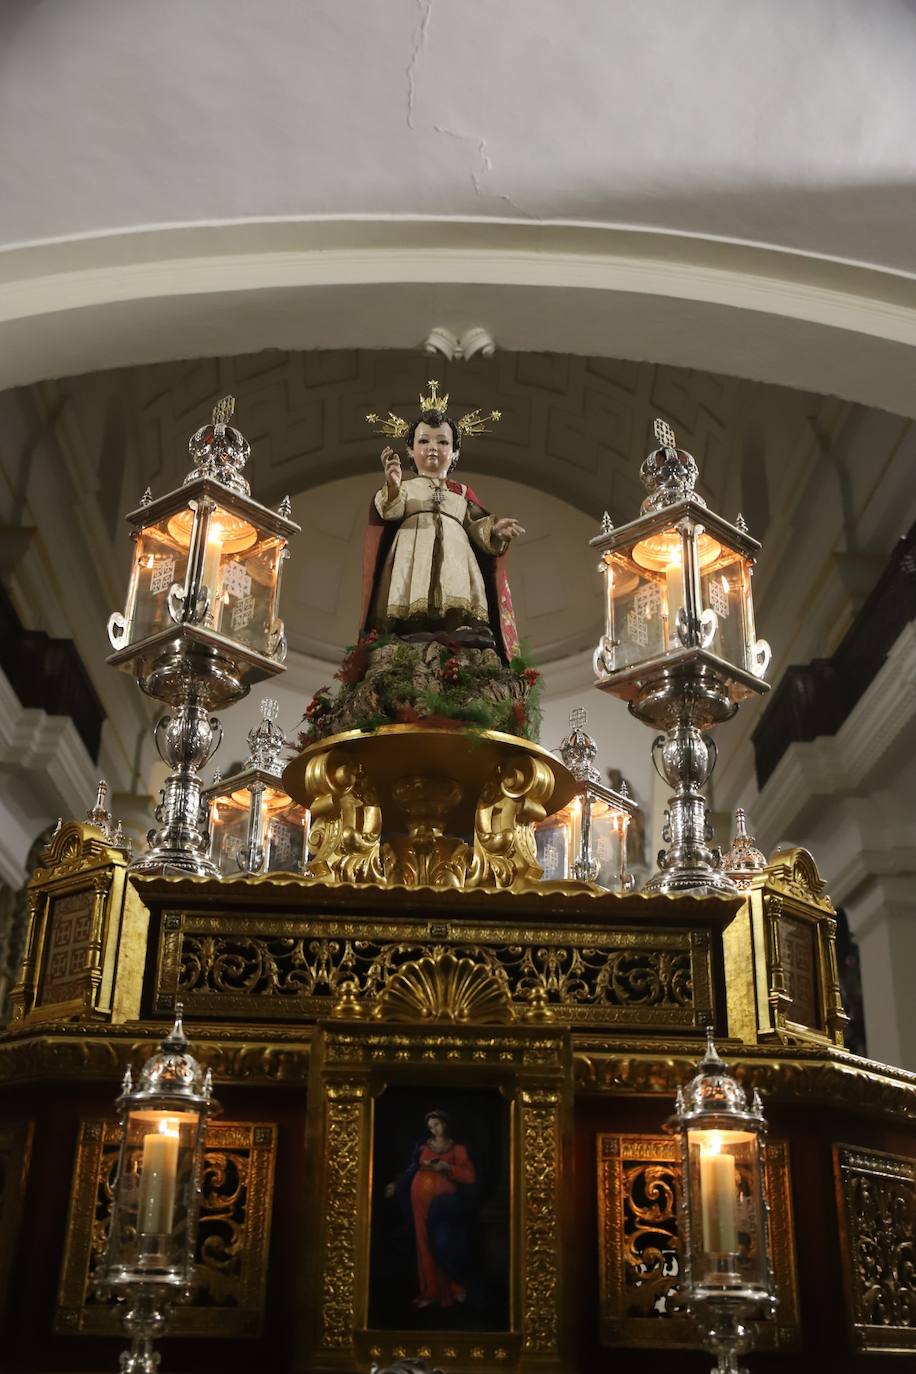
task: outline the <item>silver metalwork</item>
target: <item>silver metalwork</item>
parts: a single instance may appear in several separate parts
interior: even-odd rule
[[[153,1344],[167,1329],[171,1306],[189,1297],[193,1275],[205,1125],[209,1116],[220,1108],[213,1098],[211,1074],[196,1061],[184,1032],[180,1005],[171,1031],[141,1069],[135,1087],[128,1067],[116,1105],[121,1122],[122,1138],[112,1200],[112,1214],[106,1251],[93,1281],[102,1295],[115,1295],[123,1301],[122,1322],[132,1344],[120,1355],[121,1374],[156,1374],[161,1359]],[[164,1175],[162,1155],[154,1162],[143,1147],[150,1135],[161,1142],[154,1123],[177,1125],[179,1118],[185,1125],[185,1168],[178,1169],[179,1147],[177,1139]],[[139,1221],[152,1208],[168,1227],[166,1234],[152,1234]],[[138,1123],[145,1123],[146,1137],[137,1134]]]
[[[713,1374],[748,1374],[738,1359],[753,1344],[752,1318],[772,1317],[776,1309],[775,1283],[769,1248],[769,1211],[765,1187],[766,1122],[759,1094],[755,1088],[751,1101],[715,1048],[712,1026],[707,1028],[707,1051],[691,1081],[677,1091],[675,1113],[666,1124],[666,1129],[678,1135],[681,1149],[680,1226],[682,1261],[681,1295],[697,1322],[705,1347],[718,1359]],[[711,1155],[725,1167],[725,1178],[717,1168],[708,1169]]]
[[[181,488],[155,500],[146,500],[128,518],[134,528],[135,556],[126,610],[112,614],[107,628],[114,651],[108,662],[131,671],[143,691],[169,708],[155,727],[156,746],[169,771],[155,814],[158,825],[148,832],[149,851],[132,861],[132,870],[143,873],[179,872],[216,877],[219,871],[211,859],[201,772],[219,746],[223,730],[213,713],[244,697],[253,683],[281,672],[288,648],[282,622],[277,616],[280,576],[289,536],[300,529],[286,515],[254,502],[242,470],[251,452],[246,439],[231,423],[235,399],[225,396],[214,409],[211,422],[197,430],[188,443],[192,466]]]
[[[577,800],[580,810],[578,828],[578,842],[572,866],[572,875],[576,880],[595,883],[600,871],[599,861],[592,851],[593,808],[605,806],[605,817],[609,810],[617,813],[619,825],[619,846],[617,860],[616,887],[621,891],[631,890],[634,881],[627,871],[627,834],[630,818],[639,806],[622,789],[618,792],[603,783],[596,762],[598,750],[594,740],[586,733],[587,713],[583,707],[573,708],[569,718],[570,732],[561,743],[559,753],[562,760],[579,784]]]
[[[672,789],[662,831],[665,846],[645,890],[667,892],[687,891],[732,894],[737,890],[715,847],[704,792],[716,762],[716,746],[706,732],[734,715],[741,700],[769,689],[762,679],[770,660],[769,645],[755,637],[750,576],[758,542],[708,509],[694,487],[699,473],[692,455],[677,447],[672,428],[658,419],[654,431],[660,446],[642,463],[641,476],[648,492],[638,519],[590,541],[603,555],[599,565],[606,582],[606,627],[593,657],[598,686],[625,699],[633,716],[660,731],[652,745],[653,766]]]
[[[278,513],[285,518],[290,518],[292,514],[292,507],[291,500],[288,494],[282,499],[277,508]]]
[[[211,827],[211,860],[221,872],[229,861],[224,855],[222,866],[216,856],[234,831],[222,839],[220,815],[211,809],[220,805],[233,816],[231,825],[241,824],[241,812],[244,808],[245,839],[232,838],[235,865],[244,872],[258,873],[271,869],[297,872],[303,876],[309,876],[308,855],[309,813],[286,795],[282,777],[288,741],[277,721],[279,707],[275,699],[265,698],[260,703],[261,721],[248,732],[249,756],[239,770],[226,777],[216,773],[210,786],[203,794],[203,804],[214,817]],[[292,831],[301,836],[301,858],[292,863]],[[285,863],[276,856],[283,844],[290,850]]]
[[[250,446],[240,431],[228,423],[234,414],[235,398],[229,395],[220,400],[214,408],[211,423],[198,429],[189,441],[189,451],[193,466],[184,480],[185,486],[201,478],[210,478],[231,490],[245,496],[250,495],[250,485],[241,472],[250,456]]]
[[[665,422],[657,418],[654,424],[655,435],[659,443],[659,448],[650,453],[641,465],[640,476],[649,493],[642,503],[641,514],[659,511],[684,500],[690,500],[701,506],[705,506],[705,501],[694,489],[699,473],[695,458],[685,450],[676,448],[674,430]]]
[[[610,534],[614,528],[613,523],[608,511],[606,509],[603,513],[601,524],[601,533],[604,535]]]

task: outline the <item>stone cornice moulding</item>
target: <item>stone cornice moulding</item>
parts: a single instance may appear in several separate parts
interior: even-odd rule
[[[752,806],[752,825],[760,843],[767,850],[787,835],[803,830],[811,805],[837,799],[869,784],[875,772],[883,766],[898,740],[902,738],[916,720],[916,620],[905,627],[891,649],[885,663],[836,734],[791,744]]]
[[[415,289],[435,285],[437,312],[456,307],[457,318],[487,302],[487,325],[507,348],[642,357],[836,394],[913,415],[916,409],[910,379],[916,339],[916,281],[898,274],[751,245],[618,228],[466,221],[360,219],[249,223],[141,231],[25,246],[0,253],[0,342],[7,344],[0,387],[135,362],[254,351],[263,347],[418,347]],[[355,296],[369,313],[337,308]]]
[[[0,670],[0,767],[28,780],[47,802],[49,811],[58,811],[65,817],[81,816],[90,804],[98,778],[97,766],[92,761],[70,717],[49,715],[43,710],[22,707],[17,696],[5,675]]]
[[[860,898],[865,884],[876,883],[882,889],[886,888],[889,880],[905,879],[910,891],[916,875],[916,846],[897,845],[882,849],[867,847],[850,854],[845,862],[834,868],[830,883],[830,896],[835,905],[842,906]],[[896,915],[912,919],[912,901],[905,903],[895,903],[888,900],[886,891],[882,891],[873,911],[864,917],[858,913],[854,933],[859,937],[889,917],[896,906]]]

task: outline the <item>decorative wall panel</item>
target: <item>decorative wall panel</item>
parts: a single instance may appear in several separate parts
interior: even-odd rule
[[[346,986],[349,1013],[379,1014],[390,986],[406,965],[449,952],[458,959],[469,959],[491,973],[505,990],[510,1016],[524,1017],[536,1003],[548,1020],[570,1025],[609,1024],[627,1028],[690,1031],[709,1022],[712,1002],[711,940],[708,931],[560,926],[555,923],[495,926],[458,921],[426,925],[326,917],[269,919],[235,914],[167,912],[163,919],[157,968],[156,1011],[166,1014],[179,998],[189,1018],[320,1019],[328,1014]]]
[[[207,1127],[194,1290],[190,1303],[177,1305],[169,1322],[176,1335],[257,1336],[261,1329],[266,1288],[277,1130],[273,1123],[210,1122]],[[117,1334],[121,1328],[113,1299],[97,1297],[92,1288],[92,1276],[106,1245],[112,1202],[112,1186],[119,1148],[119,1123],[100,1120],[81,1121],[55,1327],[58,1331],[103,1334]]]
[[[839,1225],[848,1321],[852,1343],[861,1351],[916,1351],[916,1160],[836,1143],[833,1148]]]
[[[637,1136],[600,1133],[597,1138],[600,1330],[602,1343],[609,1346],[690,1347],[699,1345],[693,1321],[678,1303],[677,1292],[681,1279],[681,1248],[678,1224],[680,1170],[678,1142],[664,1135]],[[795,1349],[801,1341],[788,1146],[784,1141],[768,1141],[766,1149],[766,1184],[770,1208],[770,1253],[774,1271],[778,1301],[776,1320],[756,1322],[755,1349]]]

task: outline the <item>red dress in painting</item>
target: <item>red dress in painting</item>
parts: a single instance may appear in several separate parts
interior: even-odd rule
[[[439,1153],[425,1143],[419,1152],[418,1165],[411,1183],[410,1197],[416,1240],[419,1292],[418,1301],[424,1305],[437,1303],[445,1307],[464,1301],[466,1294],[464,1287],[447,1276],[433,1257],[429,1244],[428,1223],[430,1207],[436,1198],[446,1195],[455,1195],[458,1184],[475,1184],[476,1172],[465,1147],[454,1142],[448,1150]],[[450,1167],[446,1170],[433,1169],[426,1166],[435,1161],[441,1161]]]

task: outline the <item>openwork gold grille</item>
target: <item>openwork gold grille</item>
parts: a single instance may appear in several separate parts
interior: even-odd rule
[[[176,1307],[170,1320],[177,1335],[257,1336],[261,1330],[266,1283],[276,1145],[276,1125],[211,1122],[207,1127],[193,1296],[188,1304]],[[114,1300],[95,1295],[91,1278],[105,1248],[111,1216],[112,1190],[120,1137],[117,1122],[85,1119],[81,1122],[55,1328],[59,1331],[119,1335],[120,1323]]]
[[[677,1292],[681,1279],[681,1245],[678,1220],[680,1169],[678,1142],[662,1135],[632,1136],[601,1133],[597,1138],[599,1233],[600,1312],[602,1343],[609,1346],[694,1347],[700,1344],[692,1320],[678,1304]],[[776,1320],[756,1323],[755,1349],[796,1349],[801,1339],[787,1145],[779,1140],[767,1144],[766,1177],[770,1207],[770,1249],[779,1303]]]
[[[836,1143],[833,1151],[848,1320],[854,1345],[861,1351],[916,1351],[916,1160]]]
[[[446,939],[430,938],[431,927],[334,920],[282,919],[269,922],[252,917],[166,913],[160,942],[156,1010],[167,1013],[180,998],[189,1016],[297,1018],[325,1017],[346,987],[348,1010],[382,1017],[396,1000],[392,990],[404,982],[404,970],[447,955],[470,964],[488,976],[502,1020],[526,1013],[534,1001],[560,1023],[691,1029],[704,1022],[711,1004],[710,938],[706,931],[573,928],[448,925]]]

